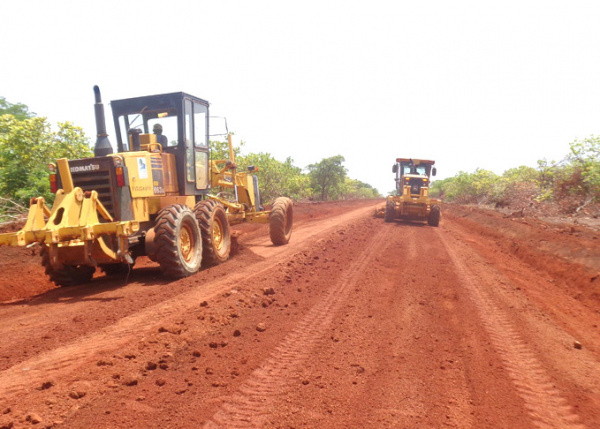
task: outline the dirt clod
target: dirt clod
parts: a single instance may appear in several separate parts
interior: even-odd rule
[[[77,400],[86,396],[86,392],[82,391],[74,391],[74,390],[69,392],[68,396],[73,399]]]
[[[137,385],[139,381],[138,377],[134,376],[127,376],[122,379],[122,384],[126,386],[135,386]]]
[[[28,413],[26,417],[26,421],[30,422],[30,423],[35,425],[41,423],[43,420],[41,416],[39,414],[35,413]]]
[[[51,381],[47,381],[43,383],[42,384],[39,388],[39,390],[46,390],[51,388],[55,384]]]
[[[261,322],[256,325],[256,330],[259,332],[265,332],[267,328],[265,323]]]

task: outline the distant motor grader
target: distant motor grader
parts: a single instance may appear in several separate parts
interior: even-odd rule
[[[441,200],[429,197],[430,183],[430,177],[436,175],[435,161],[416,159],[398,158],[392,168],[392,172],[396,174],[396,195],[391,195],[387,197],[385,209],[383,216],[386,222],[391,222],[397,219],[420,221],[425,221],[432,226],[438,226],[441,218]]]
[[[231,246],[231,225],[246,222],[270,223],[270,239],[274,245],[285,245],[290,239],[293,221],[293,203],[288,197],[276,198],[271,211],[262,210],[258,182],[252,166],[246,171],[238,171],[229,135],[229,160],[209,160],[209,102],[182,92],[111,101],[118,150],[115,154],[107,136],[104,111],[98,86],[94,88],[97,136],[93,158],[72,160],[60,159],[49,167],[51,187],[56,196],[52,208],[48,207],[42,197],[32,199],[26,224],[19,232],[0,234],[0,245],[25,246],[36,242],[41,245],[42,263],[49,278],[58,285],[65,286],[89,282],[98,266],[109,275],[129,270],[137,257],[145,255],[159,264],[161,271],[169,278],[182,278],[196,273],[202,265],[212,265],[224,262],[229,258]],[[232,189],[234,196],[232,201],[209,193],[216,187]]]

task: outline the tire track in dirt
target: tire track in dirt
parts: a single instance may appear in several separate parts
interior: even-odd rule
[[[271,411],[283,395],[291,389],[290,383],[296,369],[309,357],[313,348],[334,318],[337,310],[347,297],[348,293],[355,285],[364,270],[372,260],[387,234],[386,229],[382,229],[373,236],[363,249],[355,262],[342,274],[320,302],[311,309],[308,313],[281,343],[264,363],[250,375],[249,379],[244,382],[237,393],[227,398],[209,421],[203,426],[208,429],[217,428],[253,428],[262,427],[269,417]]]
[[[478,311],[481,322],[491,338],[494,347],[498,353],[520,397],[524,400],[526,408],[535,426],[541,429],[584,429],[586,425],[580,424],[580,417],[576,414],[558,389],[554,387],[551,379],[536,356],[521,337],[507,314],[495,300],[492,294],[493,284],[479,283],[473,279],[485,279],[485,275],[478,275],[475,266],[466,262],[447,241],[442,232],[436,231],[447,252],[456,268],[456,272],[472,299]]]
[[[356,218],[370,216],[373,211],[373,207],[366,207],[353,210],[341,215],[316,221],[308,221],[302,225],[302,235],[303,239],[309,239],[313,237],[321,236],[330,229]],[[274,247],[268,237],[260,237],[247,242],[246,245],[252,248],[253,252],[262,257],[269,258],[281,247]],[[293,232],[290,242],[292,244],[295,236],[300,235],[296,232]]]
[[[162,325],[196,307],[203,301],[209,300],[254,277],[259,276],[281,262],[295,257],[298,253],[311,246],[317,229],[323,236],[337,227],[362,217],[370,210],[362,208],[347,212],[342,215],[327,219],[325,225],[317,223],[308,226],[305,233],[303,228],[298,228],[294,235],[301,240],[292,241],[286,246],[267,246],[260,252],[269,256],[267,260],[251,265],[251,269],[229,275],[225,279],[205,285],[156,305],[148,307],[121,319],[116,323],[93,333],[84,336],[70,343],[29,359],[0,372],[0,399],[5,400],[11,396],[23,393],[39,387],[48,380],[56,381],[94,360],[96,356],[116,350],[146,332],[158,329]]]

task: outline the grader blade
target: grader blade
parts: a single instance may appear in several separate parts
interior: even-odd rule
[[[97,260],[103,262],[127,261],[127,250],[128,245],[127,238],[140,229],[137,221],[114,222],[111,216],[99,200],[96,191],[83,192],[81,188],[76,187],[70,192],[58,191],[56,197],[55,203],[51,211],[46,205],[44,199],[40,197],[32,199],[26,223],[22,229],[16,232],[0,234],[0,245],[25,246],[35,243],[39,243],[45,245],[51,257],[52,265],[58,267],[66,263],[70,265],[88,265],[95,266]],[[118,243],[114,250],[103,241],[99,239],[103,236],[115,236]],[[101,223],[98,213],[105,222]]]

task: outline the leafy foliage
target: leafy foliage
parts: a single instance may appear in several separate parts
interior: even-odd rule
[[[433,183],[432,195],[434,195],[445,198],[450,201],[466,204],[478,204],[487,203],[494,199],[500,191],[501,183],[498,176],[489,170],[478,169],[473,173],[459,172],[455,177],[439,181]]]
[[[258,173],[260,186],[261,198],[265,201],[271,201],[280,196],[287,196],[296,200],[306,198],[310,195],[309,180],[302,172],[301,168],[293,166],[293,160],[289,157],[283,162],[277,161],[269,153],[261,153],[255,154],[251,153],[238,159],[238,165],[253,166],[258,166]]]
[[[367,199],[376,198],[380,196],[379,192],[374,188],[370,185],[357,180],[351,179],[346,177],[342,189],[343,199]]]
[[[261,198],[264,203],[270,203],[280,196],[287,196],[295,200],[303,200],[367,198],[375,198],[380,196],[377,190],[365,183],[346,177],[346,170],[342,164],[344,160],[341,156],[324,159],[320,163],[309,165],[309,174],[304,173],[302,168],[293,165],[293,160],[289,156],[284,162],[274,159],[270,153],[255,153],[243,154],[241,148],[245,142],[241,142],[240,146],[234,146],[234,153],[239,170],[252,166],[257,167],[258,171],[254,174],[258,175]],[[229,159],[229,151],[227,142],[210,141],[211,159]],[[324,174],[333,167],[338,176],[331,178]],[[323,178],[327,176],[324,189],[318,180]]]
[[[600,197],[600,137],[592,136],[582,141],[576,140],[570,144],[570,148],[571,152],[568,158],[571,164],[571,177],[578,181],[576,190],[588,198],[598,200]]]
[[[583,140],[576,140],[570,144],[570,154],[559,162],[539,160],[537,169],[525,166],[509,169],[500,176],[488,171],[478,169],[473,173],[460,172],[454,177],[433,183],[432,193],[450,202],[481,204],[493,204],[497,206],[513,206],[518,205],[531,207],[538,203],[552,202],[559,206],[562,212],[573,213],[592,202],[600,202],[600,137],[592,136]]]
[[[4,97],[0,97],[0,116],[6,114],[10,114],[19,120],[27,119],[36,116],[36,113],[30,112],[27,106],[21,103],[13,104],[7,101]]]
[[[91,151],[82,129],[67,122],[58,124],[58,130],[53,131],[45,118],[35,117],[20,119],[11,114],[0,115],[0,196],[11,199],[17,203],[28,206],[31,197],[44,196],[48,201],[53,201],[53,196],[50,192],[48,177],[48,164],[61,157],[76,158],[91,156]]]
[[[320,200],[325,201],[331,198],[339,198],[343,191],[342,185],[345,183],[347,169],[342,165],[345,160],[343,156],[337,154],[337,156],[326,158],[318,163],[309,165],[308,168],[311,185],[320,196]]]
[[[227,141],[215,141],[211,140],[209,143],[210,154],[210,158],[214,160],[224,160],[229,159],[229,146]],[[242,141],[239,146],[233,146],[234,155],[237,160],[241,153],[242,147],[246,144]]]
[[[10,223],[21,218],[23,214],[27,212],[27,207],[16,202],[8,198],[0,197],[0,225],[3,225],[5,223]]]

